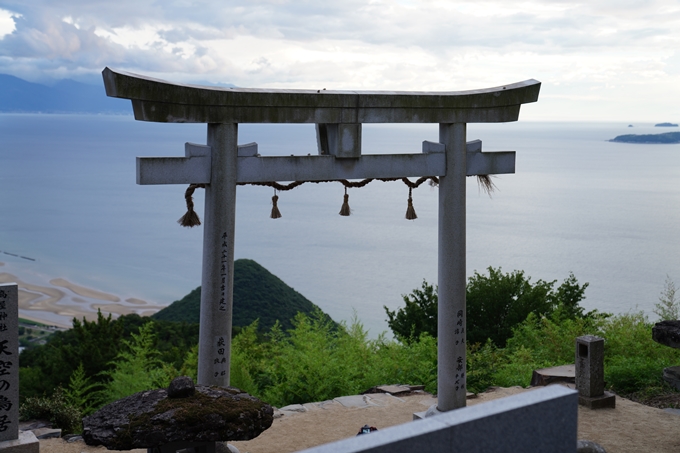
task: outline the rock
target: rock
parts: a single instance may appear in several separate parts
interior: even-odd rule
[[[233,387],[220,388],[196,385],[194,395],[181,398],[168,398],[168,391],[164,389],[152,390],[138,393],[112,403],[83,419],[83,437],[86,444],[93,446],[102,445],[111,450],[126,450],[157,447],[172,442],[210,442],[244,440],[252,439],[271,426],[273,419],[273,407]]]
[[[664,368],[663,374],[662,376],[664,380],[677,389],[680,390],[680,366],[670,367]]]
[[[674,348],[680,348],[680,320],[672,320],[668,321],[663,321],[656,323],[652,330],[652,336],[653,340],[661,344]]]
[[[594,442],[586,440],[577,440],[577,453],[606,453],[606,450],[600,445]]]
[[[191,378],[187,376],[180,376],[174,379],[173,379],[168,389],[168,398],[182,398],[190,396],[195,393],[195,386]]]

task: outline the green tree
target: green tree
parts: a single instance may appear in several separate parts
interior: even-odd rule
[[[556,297],[552,290],[555,282],[547,282],[540,280],[532,285],[529,277],[525,276],[524,271],[515,270],[511,273],[502,274],[501,268],[488,267],[488,276],[475,272],[468,282],[466,299],[467,303],[467,342],[472,343],[485,343],[487,339],[491,339],[498,347],[504,347],[507,340],[512,334],[512,328],[525,320],[530,312],[540,316],[549,315],[556,307]]]
[[[557,289],[553,288],[557,281],[546,282],[542,280],[532,283],[530,278],[521,271],[516,270],[511,273],[503,273],[501,268],[488,267],[488,276],[475,272],[469,279],[466,289],[467,327],[466,331],[468,343],[485,343],[490,338],[497,347],[504,347],[507,339],[511,337],[513,328],[521,323],[532,313],[539,317],[557,314],[560,319],[570,319],[594,316],[594,312],[584,314],[583,309],[579,304],[585,297],[585,292],[588,282],[580,286],[572,272]],[[419,338],[422,332],[437,337],[437,317],[438,301],[435,287],[423,281],[421,289],[415,289],[411,294],[402,296],[406,306],[392,312],[385,307],[388,318],[388,324],[397,339],[403,342],[411,342]]]
[[[404,307],[394,311],[389,310],[385,305],[384,308],[388,317],[387,323],[397,339],[403,342],[409,343],[419,339],[424,332],[433,337],[437,338],[437,322],[438,302],[437,289],[432,285],[423,280],[421,289],[415,288],[410,295],[402,295],[405,305]]]
[[[85,376],[95,382],[101,382],[106,379],[99,373],[112,369],[111,361],[116,357],[123,332],[123,326],[112,319],[111,315],[105,317],[98,310],[97,321],[92,321],[73,319],[73,328],[67,331],[55,332],[49,339],[47,344],[24,351],[20,356],[21,366],[20,395],[24,398],[51,395],[58,386],[67,387],[69,380],[79,365],[83,364]]]

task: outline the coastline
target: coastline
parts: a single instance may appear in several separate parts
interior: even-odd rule
[[[80,319],[84,318],[89,321],[97,320],[97,309],[107,316],[111,314],[113,318],[123,315],[135,313],[141,316],[148,316],[165,307],[153,304],[141,299],[132,297],[124,299],[118,295],[83,286],[61,277],[36,280],[35,276],[28,276],[22,275],[6,263],[0,261],[0,283],[16,283],[19,288],[19,316],[23,318],[49,325],[66,328],[70,328],[74,317]]]

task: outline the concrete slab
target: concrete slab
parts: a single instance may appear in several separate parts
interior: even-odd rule
[[[363,395],[369,397],[371,402],[381,406],[388,406],[396,404],[402,404],[406,401],[403,399],[388,393],[377,393],[379,394]]]
[[[31,430],[36,437],[38,439],[61,438],[62,429],[48,428],[44,428],[39,428]]]
[[[575,364],[568,364],[559,366],[541,369],[533,371],[532,377],[530,385],[533,386],[543,386],[555,383],[575,383]]]
[[[378,386],[377,389],[385,393],[396,394],[412,391],[410,386],[402,385],[386,385],[384,386]]]
[[[418,421],[382,429],[369,435],[354,437],[323,445],[304,451],[304,453],[382,453],[390,451],[442,453],[456,451],[471,453],[477,452],[492,453],[527,451],[574,452],[577,440],[577,392],[558,386],[549,386],[543,388],[469,407],[454,410]]]
[[[4,453],[39,453],[40,447],[40,443],[32,431],[20,431],[18,434],[18,439],[9,440],[0,442],[0,450]]]

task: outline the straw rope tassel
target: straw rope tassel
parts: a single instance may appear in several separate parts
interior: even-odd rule
[[[348,202],[349,196],[347,193],[347,187],[345,187],[344,201],[342,205],[340,210],[339,215],[344,216],[350,216],[351,211]]]
[[[272,207],[271,216],[269,216],[273,219],[281,218],[282,216],[277,206],[277,202],[279,197],[276,194],[276,188],[274,191],[274,195],[272,198]]]
[[[417,216],[415,210],[413,206],[412,197],[412,190],[409,186],[409,190],[408,205],[405,217],[408,220],[412,220],[417,219]]]
[[[191,184],[187,189],[185,193],[185,199],[187,208],[187,212],[177,221],[181,226],[186,227],[192,227],[201,225],[200,219],[194,210],[194,205],[192,196],[196,188],[205,188],[205,184]]]

